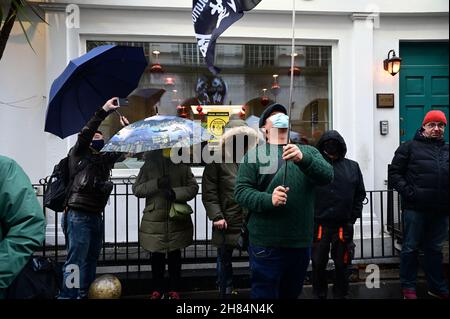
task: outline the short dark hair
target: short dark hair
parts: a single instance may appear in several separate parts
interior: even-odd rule
[[[96,133],[103,135],[102,131],[98,130],[97,129],[95,133],[98,134]]]

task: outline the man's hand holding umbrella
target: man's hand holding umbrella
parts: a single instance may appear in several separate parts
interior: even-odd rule
[[[296,163],[300,162],[303,158],[303,154],[297,145],[293,144],[288,144],[284,146],[283,145],[283,150],[282,159],[286,161],[292,160],[293,161]]]

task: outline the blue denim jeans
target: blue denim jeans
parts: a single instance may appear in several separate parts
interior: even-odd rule
[[[74,210],[70,209],[62,220],[62,227],[66,238],[67,258],[63,268],[63,281],[61,291],[58,297],[60,299],[83,299],[87,297],[90,284],[95,280],[97,259],[98,259],[102,245],[103,231],[103,225],[102,216],[98,214]]]
[[[232,260],[232,256],[234,248],[228,246],[224,246],[217,249],[217,270],[218,280],[217,280],[221,297],[223,298],[232,293],[233,285],[233,277]]]
[[[306,273],[310,260],[311,248],[275,248],[261,247],[249,245],[249,254],[251,274],[251,292],[250,297],[253,299],[296,299],[301,294]]]
[[[444,241],[448,238],[448,216],[446,215],[427,213],[410,210],[405,210],[402,215],[403,225],[403,239],[401,255],[400,274],[402,288],[416,289],[419,249],[422,249],[424,253],[424,262],[423,266],[425,271],[429,290],[440,293],[448,293],[448,288],[444,277],[442,264],[443,258],[442,250]]]

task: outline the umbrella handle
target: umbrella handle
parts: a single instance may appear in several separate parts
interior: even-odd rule
[[[118,114],[119,117],[122,117],[122,115],[117,109],[113,110]]]

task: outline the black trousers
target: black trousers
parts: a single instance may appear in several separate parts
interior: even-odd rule
[[[350,265],[354,254],[353,231],[353,224],[338,226],[330,226],[316,225],[312,253],[313,287],[314,294],[318,298],[326,298],[328,289],[328,281],[326,268],[328,263],[330,251],[331,248],[331,258],[333,259],[335,267],[335,274],[333,292],[335,298],[345,298],[348,293],[348,265]]]
[[[178,249],[167,253],[167,259],[166,257],[166,253],[159,253],[153,252],[151,255],[152,277],[153,280],[154,290],[158,291],[161,293],[168,291],[179,291],[179,285],[181,274],[181,250]],[[167,281],[164,279],[166,262],[167,260],[168,267],[169,277]]]

